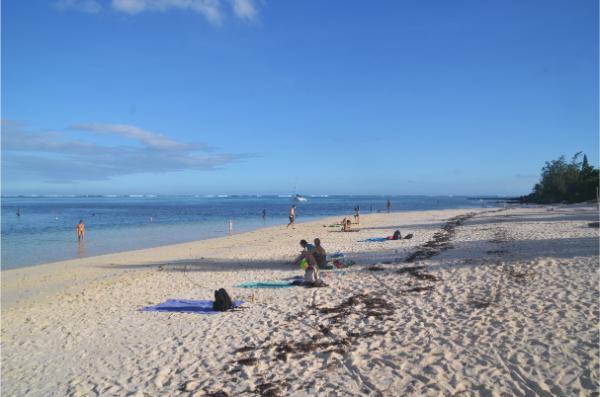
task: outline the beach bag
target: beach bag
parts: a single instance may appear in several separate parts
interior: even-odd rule
[[[413,235],[412,232],[411,234],[407,234],[404,238],[405,239],[412,239]]]
[[[226,311],[234,308],[231,298],[224,288],[219,289],[214,292],[215,296],[215,300],[213,304],[213,309],[217,311]]]

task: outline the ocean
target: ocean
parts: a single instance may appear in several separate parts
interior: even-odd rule
[[[358,205],[362,214],[386,210],[387,196],[307,196],[306,202],[295,202],[291,196],[154,196],[133,195],[121,196],[50,197],[46,196],[3,197],[1,204],[1,269],[8,269],[63,260],[192,241],[227,235],[230,219],[233,224],[233,232],[238,233],[268,226],[287,224],[289,207],[293,204],[297,205],[297,222],[308,221],[327,216],[344,216],[353,214],[353,208]],[[392,211],[412,211],[480,207],[483,201],[467,197],[391,196]],[[77,243],[75,228],[80,219],[84,219],[86,230],[85,242]],[[261,214],[263,208],[267,215],[263,221]]]

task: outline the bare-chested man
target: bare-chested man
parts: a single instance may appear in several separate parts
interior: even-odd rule
[[[77,235],[78,241],[80,241],[84,240],[85,230],[84,222],[82,218],[77,225],[76,228]]]
[[[290,221],[286,227],[290,227],[289,226],[294,224],[295,220],[295,210],[296,206],[294,205],[293,204],[290,208],[289,215],[289,219]]]

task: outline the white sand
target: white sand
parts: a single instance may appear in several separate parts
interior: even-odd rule
[[[476,215],[455,229],[450,248],[428,259],[406,264],[402,260],[434,236],[448,219],[470,211],[462,210],[363,215],[360,233],[329,233],[321,226],[332,219],[297,225],[295,230],[277,227],[218,239],[76,260],[2,272],[2,396],[155,396],[200,395],[222,391],[228,394],[315,396],[498,395],[599,395],[599,287],[598,230],[586,225],[599,217],[592,206],[557,206],[550,212],[547,207],[513,208],[503,211],[475,210]],[[346,271],[324,275],[329,287],[249,290],[233,287],[240,282],[280,279],[301,274],[286,264],[299,250],[298,239],[320,237],[328,252],[343,251],[360,264]],[[217,287],[224,287],[235,297],[249,301],[254,291],[256,302],[247,302],[241,311],[212,315],[140,312],[136,309],[171,298],[210,299]],[[383,298],[394,307],[388,314],[356,304],[334,322],[335,313],[321,314],[318,308],[332,308],[357,293]],[[364,238],[390,235],[395,229],[416,234],[412,240],[366,243],[356,242]],[[436,283],[396,272],[399,268],[418,265],[427,267],[422,271],[439,279]],[[284,355],[278,349],[312,339],[322,345]],[[367,266],[378,261],[385,271],[366,271]],[[250,365],[237,364],[239,359],[256,358]],[[423,292],[407,292],[414,287],[433,287]],[[319,326],[328,328],[334,336],[323,336]],[[254,348],[244,352],[235,352],[244,347]]]

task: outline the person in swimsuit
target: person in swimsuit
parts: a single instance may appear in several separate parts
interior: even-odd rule
[[[355,213],[354,215],[354,219],[356,224],[359,224],[360,220],[360,210],[359,206],[356,206],[354,209]]]
[[[313,256],[315,259],[318,268],[324,268],[327,263],[327,256],[326,252],[322,246],[321,247],[321,242],[319,238],[315,238],[314,241],[315,248],[313,252]]]
[[[289,216],[289,221],[290,221],[286,227],[290,227],[289,226],[294,224],[295,220],[295,205],[293,205],[290,207]]]
[[[401,234],[399,230],[396,230],[392,236],[385,237],[389,240],[397,240],[402,239]]]
[[[84,240],[85,230],[84,222],[82,218],[77,225],[76,228],[76,230],[78,241],[80,241]]]
[[[306,259],[308,265],[305,270],[304,279],[304,283],[308,283],[310,284],[314,283],[319,279],[319,275],[317,263],[314,256],[315,246],[309,243],[305,240],[301,240],[300,243],[303,249],[301,253],[296,258],[292,263],[293,267],[297,267],[303,259]]]

